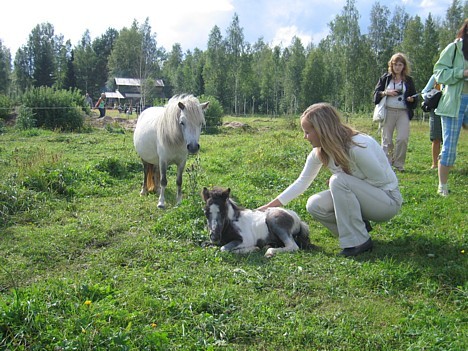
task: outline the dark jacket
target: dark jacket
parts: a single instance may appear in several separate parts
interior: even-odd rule
[[[407,97],[415,95],[417,93],[415,87],[413,79],[409,76],[406,76],[406,80],[404,81],[405,87],[404,100],[407,107],[408,112],[408,116],[410,120],[414,117],[414,110],[418,104],[418,96],[414,97],[414,101],[409,103],[406,99]],[[385,73],[380,77],[378,82],[375,87],[373,98],[374,104],[378,104],[382,98],[380,95],[380,92],[385,91],[393,76],[389,73]]]

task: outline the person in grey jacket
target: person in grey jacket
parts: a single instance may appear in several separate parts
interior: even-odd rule
[[[445,85],[442,96],[435,113],[441,116],[443,137],[443,144],[439,160],[438,173],[439,179],[438,194],[445,196],[449,196],[448,183],[449,173],[455,162],[458,142],[462,126],[467,129],[468,123],[468,68],[468,26],[468,19],[466,19],[457,34],[455,41],[449,44],[441,53],[438,60],[434,66],[433,71],[437,82]]]

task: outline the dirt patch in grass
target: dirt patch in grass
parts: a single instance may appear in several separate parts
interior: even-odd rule
[[[94,116],[88,117],[86,118],[86,122],[90,124],[92,126],[96,128],[104,128],[107,126],[105,125],[114,124],[118,124],[127,130],[134,130],[136,125],[137,119],[138,118],[130,119],[118,117],[114,117],[108,116],[107,115],[101,118],[98,118]]]

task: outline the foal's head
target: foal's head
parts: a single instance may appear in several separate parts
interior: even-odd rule
[[[204,186],[202,193],[202,197],[205,202],[205,206],[204,210],[210,234],[210,240],[217,245],[221,240],[221,236],[224,228],[229,220],[228,216],[230,188],[225,189],[217,188],[209,190]]]

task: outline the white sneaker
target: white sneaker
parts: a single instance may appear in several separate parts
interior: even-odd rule
[[[449,192],[447,187],[441,187],[439,186],[438,190],[438,194],[441,196],[446,197],[449,195]]]

